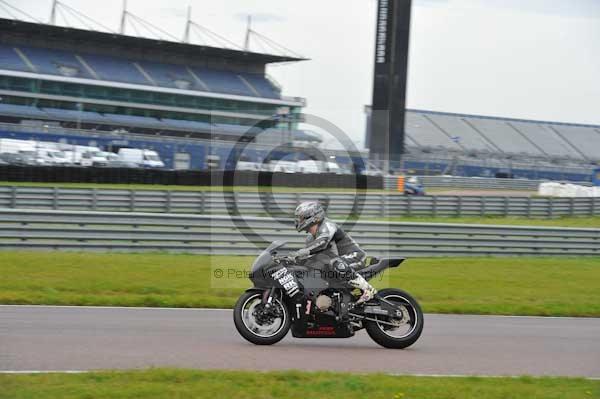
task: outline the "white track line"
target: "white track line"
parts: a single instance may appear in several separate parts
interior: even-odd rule
[[[450,374],[410,374],[388,373],[383,374],[396,377],[414,377],[437,378],[506,378],[517,379],[525,377],[534,379],[551,378],[567,378],[593,380],[600,380],[600,377],[585,377],[563,376],[537,376],[525,375],[521,376],[517,375],[472,375]],[[110,370],[0,370],[0,374],[78,374],[100,372],[124,372],[137,371],[142,372],[148,370],[142,369],[114,369]],[[349,374],[364,375],[369,375],[369,373],[354,373],[350,372]],[[265,373],[277,371],[286,371],[284,370],[275,370],[271,371],[258,371]],[[193,369],[180,369],[183,371],[198,371]],[[202,371],[211,371],[210,369],[206,370],[202,369]],[[314,371],[306,371],[306,373],[310,373]]]
[[[85,309],[111,309],[140,310],[191,310],[195,311],[199,310],[206,311],[225,311],[229,312],[233,309],[213,308],[194,308],[172,307],[156,307],[112,306],[87,306],[65,305],[6,305],[0,304],[0,308],[6,307],[23,308],[62,308]],[[589,319],[591,320],[600,318],[594,317],[555,316],[535,316],[503,315],[475,314],[446,314],[426,313],[426,315],[441,316],[487,317],[506,318],[521,318],[544,319]]]
[[[6,307],[11,308],[46,308],[89,309],[114,309],[137,310],[191,310],[198,311],[196,310],[209,311],[232,311],[232,309],[212,308],[194,308],[172,307],[157,307],[115,306],[87,306],[65,305],[6,305],[0,304],[0,308]]]
[[[86,370],[0,370],[0,374],[41,374],[54,373],[73,374],[88,373],[93,371]]]

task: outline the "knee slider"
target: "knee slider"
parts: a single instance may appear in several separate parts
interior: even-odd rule
[[[353,270],[343,259],[339,258],[334,258],[330,263],[334,272],[338,274],[340,277],[345,278],[352,278],[353,274],[354,274]]]

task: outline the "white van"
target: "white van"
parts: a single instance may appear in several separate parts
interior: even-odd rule
[[[2,138],[0,141],[0,153],[9,153],[16,154],[25,151],[35,150],[35,142],[23,140],[12,139],[8,139]]]
[[[297,162],[297,171],[304,173],[332,173],[339,174],[343,173],[340,167],[336,162],[332,161],[301,160]]]
[[[295,173],[297,169],[297,163],[292,161],[286,161],[279,160],[275,161],[270,161],[269,164],[271,172],[290,173]]]
[[[297,162],[297,171],[301,173],[320,173],[323,171],[322,170],[318,162],[313,160],[301,160]]]
[[[71,154],[72,158],[75,159],[75,162],[80,165],[85,167],[96,166],[107,166],[108,162],[107,157],[108,153],[101,151],[98,147],[80,146],[76,146],[73,154]]]
[[[38,148],[36,152],[38,158],[43,160],[45,164],[60,166],[68,165],[72,163],[70,159],[67,158],[64,152],[58,150],[43,148]]]
[[[135,163],[136,164],[143,167],[154,168],[163,168],[165,165],[160,158],[157,152],[152,150],[139,149],[131,148],[121,148],[118,154],[121,159],[125,162]]]

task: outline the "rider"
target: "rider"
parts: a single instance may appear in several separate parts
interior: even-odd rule
[[[356,303],[363,303],[373,298],[377,291],[359,274],[355,270],[365,266],[366,254],[350,236],[338,225],[326,217],[325,211],[318,201],[308,201],[299,204],[295,211],[295,227],[298,232],[305,231],[309,233],[305,247],[291,254],[295,260],[301,260],[313,255],[325,259],[336,276],[345,281],[352,287],[362,290],[362,295]]]

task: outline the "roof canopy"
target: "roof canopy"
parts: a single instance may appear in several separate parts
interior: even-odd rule
[[[267,64],[272,63],[302,61],[307,59],[302,58],[259,53],[178,42],[146,38],[103,32],[21,21],[10,19],[0,18],[0,33],[2,37],[16,41],[20,38],[27,39],[41,39],[46,43],[53,43],[52,47],[56,48],[59,43],[69,47],[80,46],[90,49],[94,44],[104,47],[111,47],[117,49],[134,49],[145,52],[167,52],[173,55],[197,57],[198,55],[241,63],[245,62]]]

